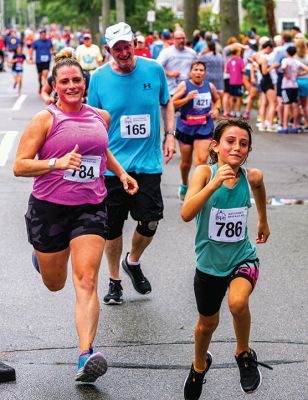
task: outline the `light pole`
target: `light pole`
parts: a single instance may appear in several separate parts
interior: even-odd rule
[[[1,33],[4,29],[4,0],[0,0],[0,31]]]

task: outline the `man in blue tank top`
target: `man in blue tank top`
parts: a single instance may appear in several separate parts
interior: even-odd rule
[[[37,69],[39,85],[39,94],[41,94],[42,89],[46,82],[47,81],[48,73],[50,65],[51,57],[53,53],[53,46],[51,40],[47,38],[45,29],[41,29],[39,32],[39,39],[35,40],[32,45],[30,49],[30,60],[32,61],[33,50],[35,50],[35,62]]]
[[[109,233],[106,249],[110,275],[109,292],[104,298],[105,304],[122,304],[122,289],[119,271],[119,267],[122,250],[122,232],[124,223],[130,213],[133,219],[137,221],[137,227],[133,235],[131,249],[121,263],[124,270],[130,277],[136,291],[143,295],[151,292],[151,285],[147,278],[142,273],[139,260],[144,251],[153,239],[159,221],[163,216],[163,204],[160,187],[162,168],[162,155],[160,145],[160,105],[162,110],[165,130],[165,138],[163,151],[168,163],[175,152],[174,111],[173,105],[170,100],[166,77],[163,69],[156,61],[134,56],[135,42],[131,27],[125,23],[121,22],[106,29],[105,39],[107,43],[105,47],[112,57],[111,61],[93,73],[90,81],[88,103],[93,106],[106,109],[110,113],[111,121],[109,132],[109,147],[124,169],[130,172],[138,182],[139,188],[137,195],[129,198],[123,190],[120,179],[107,170],[105,181],[108,192],[107,202],[109,226]]]

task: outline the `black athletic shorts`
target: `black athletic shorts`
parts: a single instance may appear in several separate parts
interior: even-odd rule
[[[32,195],[30,195],[27,212],[25,216],[29,244],[30,242],[36,250],[45,253],[54,253],[68,248],[71,240],[77,237],[88,234],[94,234],[106,238],[108,230],[107,221],[107,214],[105,201],[99,204],[89,204],[73,206],[63,205],[37,199]]]
[[[277,75],[277,82],[276,87],[277,93],[277,97],[281,97],[282,95],[282,89],[281,87],[283,78],[283,74],[282,72],[278,72]]]
[[[261,80],[260,85],[261,88],[263,93],[265,93],[269,90],[274,90],[274,86],[273,84],[270,76],[266,76]]]
[[[297,103],[298,101],[298,88],[288,88],[286,89],[282,89],[281,91],[282,103],[284,104],[288,104]]]
[[[106,203],[108,212],[108,239],[111,240],[121,236],[125,220],[127,219],[129,213],[134,220],[139,221],[158,221],[163,218],[163,201],[160,187],[161,179],[161,174],[144,174],[146,173],[137,174],[133,172],[128,172],[132,177],[137,180],[139,187],[138,192],[134,195],[130,195],[123,189],[123,185],[117,176],[105,176],[105,183],[108,194],[106,199]]]
[[[39,63],[36,63],[37,71],[39,73],[40,73],[45,70],[49,71],[50,62],[43,62]]]
[[[230,87],[229,78],[225,78],[224,81],[224,89],[225,93],[229,93],[230,89]]]
[[[175,136],[178,141],[184,144],[193,145],[193,142],[196,140],[211,140],[212,138],[212,132],[211,132],[207,135],[193,134],[195,135],[188,135],[179,131],[180,130],[176,130],[176,134]]]
[[[211,316],[215,314],[220,310],[221,304],[231,281],[238,277],[242,277],[248,280],[252,286],[252,290],[255,286],[259,275],[259,259],[253,260],[246,260],[235,266],[233,271],[230,275],[223,277],[215,276],[202,272],[196,268],[196,271],[194,281],[194,288],[196,301],[199,314],[206,316]]]
[[[243,86],[241,85],[231,85],[230,83],[229,88],[229,92],[230,96],[235,97],[241,97],[243,94]]]

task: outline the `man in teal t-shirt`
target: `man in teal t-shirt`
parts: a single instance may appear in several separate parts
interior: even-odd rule
[[[107,171],[105,180],[108,193],[107,201],[109,228],[109,234],[106,249],[110,275],[109,292],[104,298],[104,304],[122,304],[122,289],[119,271],[119,267],[122,250],[122,233],[124,222],[127,218],[129,212],[133,219],[137,221],[137,227],[133,235],[131,249],[121,263],[124,270],[130,277],[135,288],[139,293],[144,294],[151,292],[151,285],[147,278],[142,273],[139,260],[145,249],[151,242],[156,231],[158,222],[163,216],[163,204],[160,187],[162,168],[162,156],[160,142],[160,105],[162,110],[165,130],[165,138],[163,151],[167,163],[171,159],[175,150],[174,127],[174,108],[169,96],[167,81],[163,68],[156,61],[134,56],[134,50],[136,43],[130,26],[125,23],[121,22],[106,29],[105,39],[107,43],[105,47],[112,57],[111,61],[93,73],[89,88],[88,103],[92,106],[105,109],[110,113],[111,121],[109,131],[109,148],[123,167],[127,171],[137,180],[139,187],[138,193],[132,197],[128,196],[125,192],[119,178]]]

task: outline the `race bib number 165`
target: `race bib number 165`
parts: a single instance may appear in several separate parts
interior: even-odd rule
[[[150,136],[150,114],[145,114],[143,115],[133,115],[121,116],[120,121],[120,132],[122,138],[131,139],[136,139],[145,138]]]

